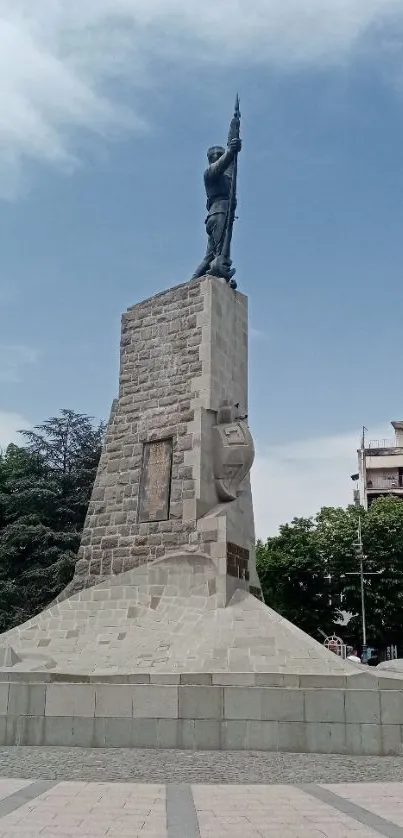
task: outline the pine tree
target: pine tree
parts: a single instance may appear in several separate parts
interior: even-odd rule
[[[0,630],[4,631],[43,609],[62,590],[72,577],[82,530],[99,459],[104,428],[102,424],[94,428],[89,416],[62,409],[60,416],[50,418],[33,430],[20,431],[26,440],[25,447],[9,446],[5,454],[0,457]]]

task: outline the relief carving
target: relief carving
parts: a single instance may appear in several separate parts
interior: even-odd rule
[[[172,439],[165,439],[145,443],[143,450],[143,460],[139,496],[139,523],[154,522],[168,520],[169,516],[170,493],[172,460]]]
[[[232,406],[224,404],[219,409],[217,413],[217,423],[213,428],[213,455],[215,484],[218,496],[221,501],[229,502],[236,499],[240,485],[251,469],[255,454],[253,441],[245,416],[239,416],[238,405]]]

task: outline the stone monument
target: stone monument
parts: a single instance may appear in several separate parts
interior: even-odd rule
[[[237,586],[260,597],[260,587],[255,568],[253,515],[249,476],[254,454],[253,442],[247,423],[247,301],[244,295],[234,293],[222,279],[206,276],[164,292],[133,307],[123,316],[119,397],[113,406],[97,476],[89,508],[74,578],[64,597],[116,575],[154,561],[176,556],[202,557],[215,565],[214,603],[224,608]]]
[[[255,453],[247,419],[247,298],[235,289],[229,248],[236,201],[236,156],[240,152],[238,100],[229,139],[231,174],[225,166],[217,178],[230,178],[209,200],[209,271],[130,308],[123,316],[118,399],[113,404],[73,580],[53,605],[26,623],[0,637],[0,744],[266,749],[271,750],[385,754],[402,752],[403,683],[398,673],[377,674],[338,657],[264,605],[255,565],[253,513],[249,474]],[[210,167],[227,154],[222,148]],[[209,190],[218,170],[207,176]]]

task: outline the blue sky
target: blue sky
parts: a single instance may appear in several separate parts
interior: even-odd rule
[[[207,146],[225,141],[236,90],[241,96],[244,147],[240,161],[238,222],[233,243],[238,284],[250,300],[250,417],[258,453],[254,477],[258,533],[263,536],[294,515],[313,514],[321,503],[348,503],[361,424],[377,434],[390,419],[403,417],[400,339],[403,309],[402,276],[403,184],[403,0],[204,0],[91,0],[13,1],[0,0],[0,68],[7,81],[0,94],[0,445],[14,439],[16,428],[36,423],[66,406],[104,419],[117,389],[118,349],[121,311],[148,295],[189,278],[205,249],[203,171]]]

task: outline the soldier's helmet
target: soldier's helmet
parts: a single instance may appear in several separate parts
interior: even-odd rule
[[[213,146],[208,149],[207,154],[207,155],[209,162],[212,162],[220,157],[225,153],[225,149],[221,146]]]

